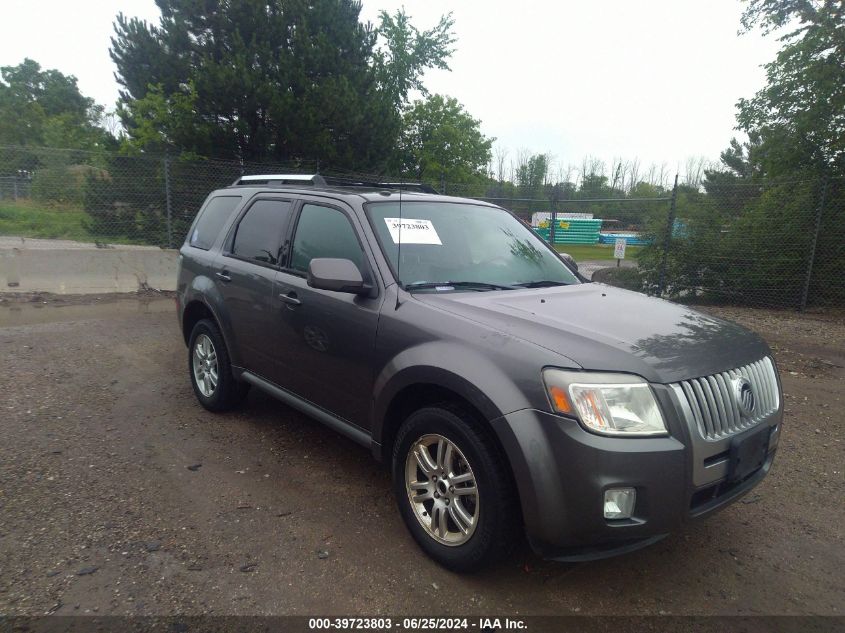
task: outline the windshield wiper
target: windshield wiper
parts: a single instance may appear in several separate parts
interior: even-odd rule
[[[464,288],[482,290],[511,290],[516,288],[516,286],[483,282],[467,281],[443,281],[439,282],[417,282],[405,285],[405,290],[412,290],[438,288],[442,287]]]
[[[561,286],[570,285],[565,282],[554,281],[550,280],[540,280],[536,281],[513,284],[517,287],[522,288],[539,288],[548,287]]]

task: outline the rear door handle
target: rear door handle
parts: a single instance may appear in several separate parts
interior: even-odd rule
[[[232,277],[228,275],[227,271],[223,270],[225,271],[220,272],[216,272],[216,276],[221,280],[225,282],[230,282]]]
[[[290,305],[294,306],[298,306],[302,303],[297,297],[295,292],[292,291],[286,294],[279,294],[279,299],[284,302]]]

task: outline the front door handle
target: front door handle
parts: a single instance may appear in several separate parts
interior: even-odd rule
[[[279,299],[284,302],[290,305],[294,306],[298,306],[302,303],[297,297],[295,292],[292,291],[286,294],[279,294]]]
[[[228,272],[224,270],[224,271],[220,272],[217,272],[216,275],[219,279],[225,282],[230,282],[232,278],[229,276]]]

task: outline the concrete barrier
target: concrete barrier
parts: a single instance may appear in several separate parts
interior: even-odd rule
[[[98,248],[94,247],[46,248],[8,247],[4,245],[0,250],[0,292],[47,292],[59,294],[86,294],[120,292],[132,292],[141,289],[175,290],[178,251],[155,248],[120,247]]]

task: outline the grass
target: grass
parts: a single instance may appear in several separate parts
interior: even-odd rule
[[[560,252],[567,253],[573,257],[576,261],[597,260],[614,260],[614,245],[592,244],[559,244],[554,247]],[[626,259],[633,259],[642,249],[642,247],[634,246],[628,246],[626,249]]]
[[[86,228],[85,223],[88,217],[83,209],[72,207],[49,207],[28,201],[20,201],[16,202],[0,200],[0,235],[36,238],[64,239],[86,241],[94,240]]]
[[[134,243],[124,237],[91,234],[87,227],[89,216],[83,209],[73,206],[51,206],[28,200],[0,200],[0,235],[31,238],[60,239],[87,242]]]

